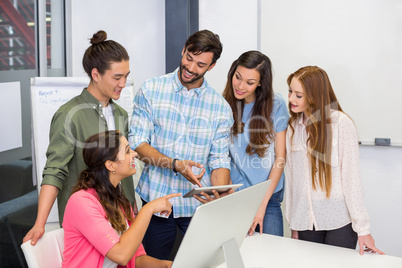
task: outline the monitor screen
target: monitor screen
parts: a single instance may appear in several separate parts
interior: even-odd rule
[[[186,268],[190,267],[195,268],[215,267],[225,262],[224,254],[232,254],[230,259],[241,258],[239,251],[241,245],[264,197],[267,191],[271,181],[269,180],[234,193],[214,201],[202,205],[197,208],[192,218],[175,258],[173,262],[172,268]],[[221,246],[225,244],[229,250],[224,251]]]

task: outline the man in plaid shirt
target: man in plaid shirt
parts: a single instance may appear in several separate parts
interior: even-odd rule
[[[188,38],[183,48],[180,66],[172,73],[150,79],[143,84],[134,98],[134,106],[129,139],[132,149],[138,153],[145,166],[136,191],[145,203],[171,193],[186,193],[197,185],[201,187],[230,184],[230,161],[228,147],[230,135],[230,130],[233,124],[232,112],[230,106],[222,96],[209,86],[203,75],[214,67],[222,52],[222,45],[217,35],[206,29],[195,33]],[[143,241],[146,252],[151,256],[161,259],[168,259],[173,247],[178,226],[182,234],[186,231],[194,211],[200,202],[193,198],[187,198],[177,197],[170,200],[173,206],[173,213],[167,218],[160,215],[153,215]]]

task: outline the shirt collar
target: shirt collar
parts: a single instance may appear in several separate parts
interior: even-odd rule
[[[188,89],[184,86],[182,84],[178,76],[179,70],[179,66],[174,72],[174,92],[176,93],[183,90],[188,91]],[[193,89],[195,91],[198,97],[200,97],[206,92],[208,88],[208,84],[205,78],[204,76],[204,78],[201,87],[192,89],[191,88],[190,93]]]
[[[304,115],[303,114],[299,115],[299,116],[296,122],[297,122],[298,125],[303,125],[304,126],[303,120],[304,116]]]
[[[81,95],[87,103],[89,103],[94,109],[97,108],[98,110],[102,110],[103,106],[101,102],[97,99],[90,93],[88,92],[87,88],[84,88],[81,94]],[[113,111],[114,109],[114,103],[112,99],[109,100],[109,105],[111,105]]]

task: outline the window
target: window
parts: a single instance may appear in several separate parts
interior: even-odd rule
[[[18,1],[4,0],[0,2],[0,64],[0,71],[35,69],[36,67],[35,46],[35,8],[33,0]]]
[[[12,149],[0,152],[0,267],[27,267],[20,245],[24,236],[32,227],[36,218],[37,208],[37,189],[32,176],[31,125],[30,78],[40,76],[65,76],[65,69],[64,12],[65,0],[0,0],[0,86],[4,85],[9,82],[19,82],[21,99],[21,128],[17,131],[22,131],[22,147]],[[7,88],[1,92],[3,100],[7,100]],[[8,131],[13,133],[18,130],[6,125]],[[7,116],[3,111],[0,117]]]

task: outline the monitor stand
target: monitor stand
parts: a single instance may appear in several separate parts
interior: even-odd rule
[[[245,268],[239,249],[239,248],[235,239],[236,238],[232,238],[232,239],[222,244],[222,247],[224,255],[227,268]]]

